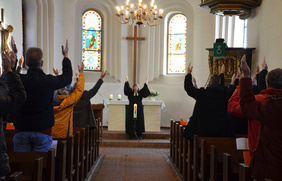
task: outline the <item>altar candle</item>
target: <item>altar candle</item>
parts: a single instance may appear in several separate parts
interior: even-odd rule
[[[134,104],[134,108],[133,117],[135,119],[137,119],[137,104]]]
[[[113,94],[110,94],[110,100],[113,99]]]
[[[121,97],[121,94],[118,94],[118,98],[120,101]]]

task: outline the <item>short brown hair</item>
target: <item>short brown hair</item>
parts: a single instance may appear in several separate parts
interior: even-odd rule
[[[28,49],[26,53],[26,62],[28,67],[33,68],[37,68],[41,66],[41,62],[43,55],[43,53],[41,49],[40,48],[32,47]]]
[[[282,89],[282,70],[281,68],[277,68],[273,70],[268,73],[266,77],[266,80],[270,87],[276,89]]]
[[[219,75],[215,74],[213,74],[210,78],[210,85],[219,85],[221,81],[221,79]]]

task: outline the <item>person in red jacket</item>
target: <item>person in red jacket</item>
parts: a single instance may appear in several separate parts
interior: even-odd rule
[[[257,147],[254,153],[252,164],[253,169],[252,176],[253,180],[262,181],[269,180],[276,181],[281,180],[282,176],[282,157],[281,153],[282,149],[282,85],[282,69],[280,68],[275,69],[269,72],[266,78],[267,86],[266,90],[270,93],[276,93],[266,99],[264,103],[257,101],[253,93],[250,76],[250,70],[246,62],[245,56],[241,59],[241,65],[243,74],[243,78],[240,80],[240,105],[242,113],[246,116],[252,119],[258,120],[261,124],[260,131],[260,135],[258,141]]]
[[[239,103],[239,88],[237,87],[233,94],[230,98],[228,104],[228,112],[234,116],[244,119],[248,119],[248,136],[249,150],[251,158],[253,158],[253,153],[256,147],[258,138],[259,136],[260,122],[256,120],[248,118],[242,114],[241,109]],[[268,68],[266,61],[264,56],[264,58],[262,62],[262,70],[259,74],[258,87],[260,87],[260,89],[264,89],[263,83],[264,85],[265,83],[265,77],[268,72],[267,70]],[[271,92],[268,90],[261,90],[263,91],[259,94],[255,95],[257,101],[262,102],[264,102],[266,97],[272,96],[272,95],[276,93]]]

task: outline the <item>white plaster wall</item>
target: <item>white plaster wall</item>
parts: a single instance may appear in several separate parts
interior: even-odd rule
[[[256,62],[258,62],[260,66],[264,55],[265,56],[268,64],[269,70],[276,68],[281,68],[282,62],[282,53],[281,49],[282,45],[282,24],[281,20],[282,12],[281,13],[282,1],[280,0],[263,0],[261,6],[256,9],[253,13],[253,17],[248,19],[248,30],[247,47],[257,47],[255,60],[253,63],[253,68]]]
[[[106,1],[74,0],[63,0],[63,19],[62,17],[63,32],[62,39],[69,38],[70,48],[70,57],[75,68],[81,58],[81,25],[81,16],[84,11],[92,8],[100,11],[104,19],[104,42],[103,46],[104,50],[103,55],[104,60],[103,67],[109,71],[109,75],[105,78],[105,82],[99,91],[100,95],[95,96],[91,101],[94,103],[99,103],[103,102],[102,95],[106,99],[113,93],[115,98],[120,93],[125,100],[127,98],[123,95],[124,73],[129,75],[130,82],[132,85],[133,51],[133,41],[126,41],[124,37],[133,36],[133,27],[129,27],[118,23],[115,14],[115,6],[125,3],[120,1],[116,2],[107,0]],[[168,127],[170,118],[178,120],[181,118],[187,119],[191,116],[194,105],[194,100],[187,95],[183,87],[184,75],[163,75],[163,64],[165,63],[164,44],[165,42],[166,28],[163,21],[159,27],[140,27],[137,34],[147,39],[138,43],[138,69],[137,81],[142,87],[147,75],[149,75],[149,88],[157,91],[161,94],[157,99],[165,101],[166,107],[162,112],[162,117],[161,126]],[[188,19],[188,44],[187,46],[188,62],[192,62],[194,66],[194,74],[197,79],[199,85],[204,85],[208,76],[208,52],[204,49],[211,47],[214,40],[214,22],[213,17],[207,10],[200,8],[198,0],[178,0],[174,1],[166,0],[160,0],[156,2],[159,8],[164,8],[164,17],[167,13],[174,12],[180,12],[185,14]],[[86,72],[86,89],[91,88],[99,77],[101,73],[90,72]],[[106,106],[104,113],[104,125],[107,124],[108,111]],[[150,0],[144,1],[148,3]]]
[[[4,8],[5,23],[8,25],[13,25],[15,29],[13,33],[10,34],[14,37],[18,50],[18,56],[20,57],[22,54],[22,48],[23,50],[22,43],[22,5],[21,0],[0,0],[0,9],[3,8]],[[2,66],[2,58],[0,58],[0,62],[1,68]],[[0,57],[3,55],[1,53]],[[0,38],[1,40],[1,36]]]
[[[116,99],[118,94],[121,94],[123,99],[127,99],[123,94],[124,74],[128,74],[131,83],[132,85],[133,53],[133,41],[128,41],[124,38],[128,36],[133,36],[133,27],[120,24],[115,15],[115,6],[120,5],[125,3],[125,1],[104,0],[24,0],[26,4],[30,4],[30,7],[36,7],[29,14],[30,21],[28,22],[30,27],[28,44],[41,47],[47,53],[49,62],[48,62],[44,71],[52,72],[52,65],[56,68],[61,68],[61,58],[62,58],[60,46],[65,43],[66,38],[69,40],[69,56],[75,70],[81,61],[81,19],[82,13],[89,9],[94,9],[100,12],[104,20],[103,31],[103,70],[107,70],[110,73],[105,77],[104,82],[98,94],[92,99],[92,103],[103,103],[112,93]],[[181,118],[187,119],[191,116],[195,101],[188,96],[184,90],[184,79],[185,75],[165,75],[164,66],[166,62],[166,34],[167,28],[164,20],[158,27],[139,27],[138,36],[146,37],[146,40],[138,43],[138,66],[139,68],[137,76],[140,86],[143,86],[146,76],[149,75],[149,88],[153,90],[158,91],[161,95],[156,99],[165,101],[166,106],[162,112],[161,126],[169,127],[171,118],[177,120]],[[188,20],[187,51],[187,63],[191,62],[194,66],[194,70],[193,74],[196,78],[199,86],[203,86],[209,74],[208,63],[208,51],[204,48],[210,48],[214,40],[214,17],[208,13],[209,11],[199,7],[199,0],[158,0],[156,2],[159,8],[164,8],[164,15],[175,12],[180,12],[186,15]],[[100,72],[85,72],[86,82],[85,89],[91,89],[100,76]],[[107,125],[108,115],[108,110],[105,106],[104,113],[104,125]],[[150,0],[144,0],[148,3]]]

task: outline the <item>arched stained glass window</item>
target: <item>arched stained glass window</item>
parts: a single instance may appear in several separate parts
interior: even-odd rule
[[[186,65],[186,44],[187,22],[187,18],[182,14],[175,14],[169,19],[168,24],[169,22],[168,35],[168,67],[168,74],[178,74],[185,73]]]
[[[82,59],[84,63],[85,67],[85,70],[96,71],[101,71],[102,69],[101,57],[102,41],[102,19],[99,13],[93,10],[88,10],[83,14],[82,19]]]

